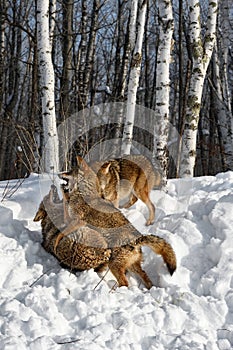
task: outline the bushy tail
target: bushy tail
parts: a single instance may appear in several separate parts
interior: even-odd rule
[[[170,244],[164,240],[164,239],[157,236],[152,235],[149,235],[145,236],[141,236],[136,240],[136,244],[143,246],[149,246],[155,253],[160,255],[162,256],[164,261],[167,266],[168,270],[170,273],[172,275],[176,269],[176,256],[174,251]]]

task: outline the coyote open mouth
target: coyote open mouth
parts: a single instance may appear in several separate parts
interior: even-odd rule
[[[70,191],[72,189],[71,186],[70,181],[71,179],[69,175],[67,175],[67,172],[62,172],[58,174],[58,176],[60,180],[60,185],[63,189],[65,191]]]

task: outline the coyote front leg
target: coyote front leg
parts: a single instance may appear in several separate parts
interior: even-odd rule
[[[75,231],[79,228],[86,225],[86,222],[81,220],[75,219],[73,219],[63,231],[59,233],[55,241],[54,247],[54,251],[56,254],[56,250],[59,243],[61,239]]]

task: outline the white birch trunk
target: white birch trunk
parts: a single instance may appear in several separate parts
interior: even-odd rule
[[[43,124],[44,140],[43,163],[43,171],[50,173],[57,172],[59,167],[58,143],[58,139],[56,123],[54,93],[54,73],[51,55],[51,48],[49,30],[49,0],[38,0],[37,9],[37,29],[38,51],[40,82],[40,87],[42,98],[42,110]]]
[[[130,36],[129,34],[131,48],[134,47],[129,80],[128,88],[128,92],[126,113],[125,124],[123,133],[122,148],[122,154],[130,154],[133,136],[134,116],[135,116],[136,98],[137,92],[140,74],[142,53],[142,47],[144,31],[147,5],[147,0],[141,0],[138,6],[138,0],[132,0],[131,10],[130,31]],[[139,12],[138,16],[137,37],[135,38],[136,29],[137,7]]]
[[[164,186],[166,182],[168,157],[167,146],[169,130],[169,105],[170,85],[169,70],[171,57],[172,43],[172,38],[174,27],[172,5],[171,1],[165,0],[160,0],[158,4],[159,6],[159,21],[160,25],[158,53],[157,60],[156,87],[156,115],[158,115],[158,121],[154,122],[160,126],[156,127],[155,138],[156,152],[155,157],[159,160],[162,170],[162,182]]]
[[[196,157],[196,146],[198,127],[199,118],[204,81],[209,63],[211,58],[215,43],[218,0],[210,1],[208,11],[207,30],[205,34],[204,40],[202,40],[201,31],[201,25],[200,20],[201,16],[200,11],[200,4],[199,0],[189,0],[190,18],[189,32],[192,55],[192,68],[187,105],[187,110],[182,144],[182,148],[179,177],[192,177],[194,174],[194,169]]]

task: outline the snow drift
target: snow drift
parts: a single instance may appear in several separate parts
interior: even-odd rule
[[[81,349],[85,350],[112,349],[197,350],[233,349],[233,172],[229,172],[213,177],[203,177],[191,179],[169,180],[167,193],[160,191],[153,191],[151,197],[156,206],[156,223],[149,227],[145,227],[146,206],[139,201],[129,210],[123,212],[142,234],[156,234],[166,239],[173,247],[177,255],[178,267],[174,275],[170,276],[160,257],[155,255],[149,248],[143,248],[144,256],[144,268],[155,285],[148,291],[133,275],[129,277],[130,287],[112,288],[115,283],[114,278],[109,272],[103,279],[92,270],[73,274],[61,268],[55,258],[45,252],[41,246],[40,225],[32,221],[42,197],[48,190],[50,185],[48,179],[32,175],[24,181],[14,194],[12,190],[18,181],[10,181],[6,191],[7,182],[0,182],[0,193],[4,198],[0,205],[0,340],[1,350],[36,350]]]

